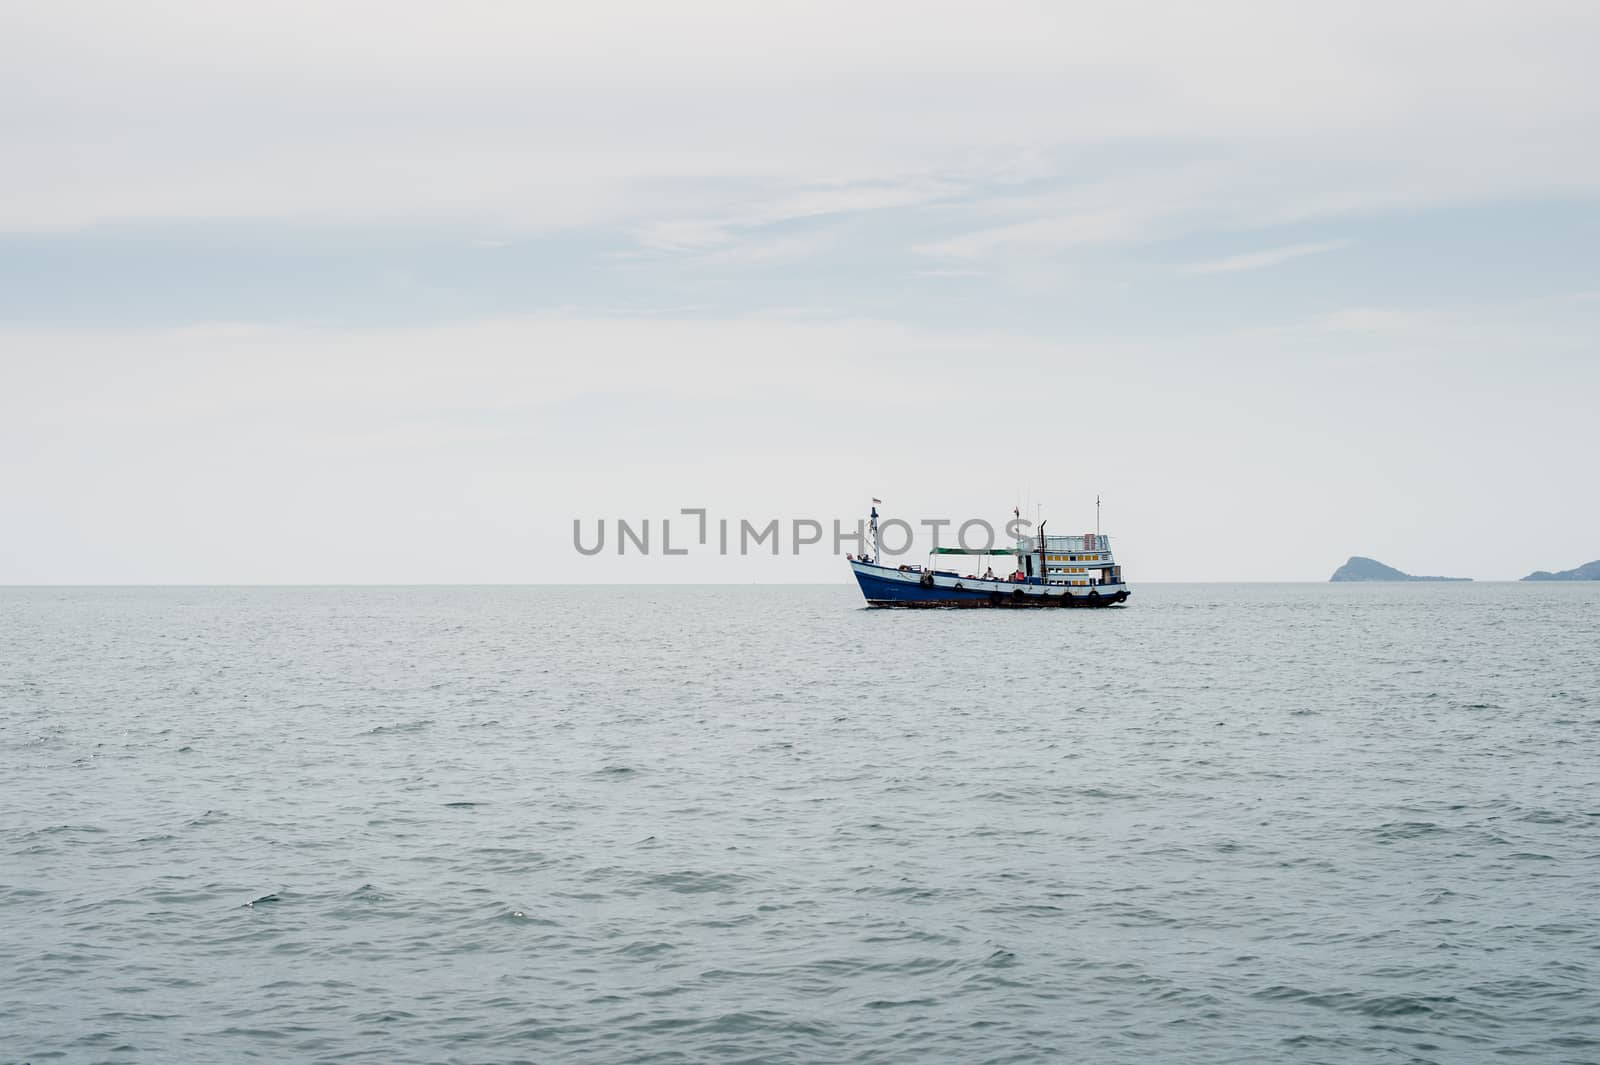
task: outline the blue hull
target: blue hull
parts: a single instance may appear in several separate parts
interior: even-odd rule
[[[880,577],[858,570],[853,570],[864,595],[870,605],[889,607],[988,607],[1011,608],[1110,607],[1124,602],[1130,593],[1123,590],[1111,595],[1066,595],[1062,589],[1055,589],[1046,594],[1043,585],[1006,585],[1001,589],[987,583],[980,587],[969,588],[927,587],[915,582]]]

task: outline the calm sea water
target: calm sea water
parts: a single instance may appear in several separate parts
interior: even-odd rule
[[[1276,1062],[1596,1062],[1600,1057],[1600,592],[1598,585],[1144,586],[1122,612],[895,612],[862,610],[854,588],[0,589],[0,1062]]]

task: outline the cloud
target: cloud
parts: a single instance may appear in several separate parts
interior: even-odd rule
[[[308,329],[238,323],[180,329],[0,329],[0,350],[17,354],[0,397],[0,525],[9,531],[0,581],[451,581],[841,579],[827,555],[765,559],[754,571],[719,559],[582,562],[569,550],[572,517],[660,516],[690,505],[750,516],[847,516],[874,489],[909,517],[1006,514],[1016,491],[1031,484],[1055,521],[1092,520],[1093,492],[1105,490],[1128,560],[1143,579],[1325,578],[1325,558],[1347,555],[1371,513],[1398,510],[1394,554],[1435,550],[1454,568],[1488,577],[1477,542],[1455,534],[1504,519],[1484,483],[1517,483],[1526,525],[1541,554],[1573,555],[1600,516],[1597,497],[1573,491],[1597,445],[1588,407],[1600,370],[1592,356],[1593,308],[1576,307],[1563,335],[1525,327],[1550,319],[1550,307],[1484,307],[1445,316],[1451,342],[1430,344],[1429,308],[1358,309],[1290,331],[1191,335],[1183,342],[1097,338],[1062,342],[1010,331],[960,332],[879,321],[492,319],[425,328]],[[1093,459],[1075,474],[1030,470],[970,442],[999,441],[1002,455],[1026,456],[1076,448]],[[1250,557],[1219,558],[1198,529],[1252,527]]]
[[[926,256],[953,259],[980,259],[1009,254],[1048,252],[1074,246],[1113,243],[1136,239],[1149,231],[1151,218],[1142,212],[1124,209],[1108,208],[991,227],[916,246],[915,251]]]
[[[698,266],[766,266],[810,259],[840,246],[842,233],[838,227],[826,227],[762,239],[741,241],[723,249],[705,254],[692,260]]]
[[[1212,274],[1242,272],[1262,269],[1300,258],[1338,250],[1351,246],[1352,240],[1336,240],[1290,245],[1256,252],[1240,254],[1200,263],[1190,264],[1180,268],[1180,272],[1190,274]]]
[[[1405,308],[1365,307],[1349,307],[1322,316],[1307,325],[1335,333],[1381,336],[1440,337],[1447,324],[1454,324],[1450,318],[1439,313]],[[1464,317],[1459,314],[1451,317],[1458,320]]]
[[[636,227],[633,233],[643,251],[702,256],[716,248],[732,258],[789,257],[784,248],[797,248],[800,240],[814,245],[827,244],[813,233],[798,238],[792,233],[773,238],[767,227],[922,206],[956,195],[962,187],[951,181],[912,174],[857,183],[828,182],[809,184],[786,181],[743,181],[714,193],[720,213],[709,217],[679,217],[649,220]]]
[[[1212,145],[1247,175],[1293,174],[1269,205],[1275,211],[1344,211],[1419,193],[1436,201],[1594,189],[1600,169],[1595,72],[1584,45],[1600,27],[1600,8],[1555,2],[1465,7],[1438,2],[1281,8],[1238,0],[1149,11],[1134,5],[1001,3],[976,20],[964,5],[937,3],[742,5],[728,3],[551,5],[457,4],[446,18],[424,1],[279,4],[270,20],[238,20],[203,0],[175,0],[152,7],[55,4],[8,21],[0,40],[0,123],[6,130],[8,166],[0,174],[0,231],[196,219],[459,220],[526,229],[601,225],[632,230],[709,218],[712,227],[809,212],[912,210],[950,184],[985,195],[1026,180],[1092,182],[1107,176],[1098,148]],[[933,245],[949,256],[1136,237],[1168,209],[1130,187],[1122,200],[1014,218],[967,244]],[[1251,206],[1226,187],[1209,188],[1209,206],[1221,214]]]

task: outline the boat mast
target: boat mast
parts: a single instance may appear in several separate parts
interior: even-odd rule
[[[881,564],[881,550],[879,542],[879,536],[878,513],[876,507],[880,501],[874,497],[870,515],[870,529],[873,545],[873,557],[871,561],[875,564]]]

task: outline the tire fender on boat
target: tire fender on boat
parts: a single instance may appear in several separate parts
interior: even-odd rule
[[[932,587],[934,583],[932,575],[925,572],[919,579],[919,583],[923,588]]]

